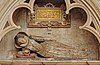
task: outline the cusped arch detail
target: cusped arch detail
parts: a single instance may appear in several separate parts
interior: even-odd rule
[[[16,6],[12,11],[9,17],[9,21],[11,25],[17,27],[15,28],[19,27],[15,25],[13,20],[12,17],[15,11],[20,8],[25,8],[31,11],[32,13],[31,6],[30,8],[29,4],[21,4],[17,6]]]
[[[73,8],[77,8],[77,7],[82,9],[86,12],[87,16],[87,20],[85,24],[84,25],[79,27],[81,29],[82,29],[86,30],[90,32],[94,35],[95,35],[99,42],[100,42],[100,36],[99,32],[92,27],[90,26],[93,20],[92,17],[92,15],[88,9],[84,6],[78,3],[72,3],[74,4],[70,4],[69,11],[73,9]]]

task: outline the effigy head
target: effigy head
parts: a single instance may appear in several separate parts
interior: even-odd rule
[[[16,48],[20,48],[24,47],[28,45],[28,41],[29,39],[27,34],[23,32],[19,32],[15,37],[14,40],[15,38],[15,46]]]

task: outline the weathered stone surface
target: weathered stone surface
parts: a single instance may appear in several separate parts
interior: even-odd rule
[[[84,15],[83,16],[82,14],[78,12],[76,14],[75,10],[71,12],[71,28],[52,28],[51,31],[47,31],[49,30],[46,28],[27,28],[26,17],[26,10],[24,9],[20,9],[22,10],[17,11],[13,17],[14,21],[15,24],[20,26],[23,27],[19,30],[14,30],[5,35],[1,41],[0,42],[0,57],[1,61],[3,59],[11,59],[15,58],[16,50],[14,46],[14,38],[16,34],[20,31],[23,31],[29,34],[30,35],[42,36],[48,38],[53,38],[62,43],[64,43],[64,44],[72,47],[75,48],[71,54],[73,54],[73,56],[71,55],[67,55],[70,57],[75,58],[73,59],[78,58],[92,59],[96,59],[94,60],[98,59],[98,43],[99,43],[95,36],[91,33],[87,31],[79,29],[79,26],[81,26],[85,24],[85,21],[81,18],[85,18],[83,17]],[[2,16],[5,12],[11,3],[12,2],[15,0],[9,0],[11,1],[5,0],[6,1],[1,0],[0,3],[0,5],[2,5],[0,9],[0,14],[1,12],[0,19],[0,21]],[[67,49],[66,49],[67,51],[69,50]],[[1,25],[1,20],[0,22]],[[96,4],[95,2],[94,4]],[[17,13],[17,17],[16,15]],[[82,16],[81,16],[79,15],[82,15]],[[99,4],[99,1],[98,2]],[[49,33],[51,34],[48,34]]]
[[[80,13],[76,13],[73,11],[74,12],[70,14],[72,15],[71,18],[72,18],[71,21],[71,28],[52,28],[51,30],[51,34],[48,34],[48,30],[45,28],[27,28],[25,21],[26,21],[25,18],[25,11],[20,12],[17,16],[17,18],[15,17],[14,19],[16,24],[22,26],[22,29],[20,30],[13,31],[7,34],[2,40],[0,44],[1,48],[0,49],[3,51],[0,51],[3,54],[0,54],[3,57],[0,57],[0,59],[7,59],[7,56],[9,59],[12,53],[15,54],[14,49],[16,52],[16,49],[14,47],[14,37],[17,33],[19,31],[24,31],[30,35],[42,36],[47,38],[51,38],[55,39],[60,42],[65,44],[66,45],[70,46],[74,48],[76,48],[72,50],[74,51],[69,52],[74,55],[70,55],[69,53],[68,57],[75,58],[83,58],[90,59],[94,58],[92,59],[97,59],[98,55],[98,51],[97,47],[98,48],[96,44],[98,44],[98,42],[96,38],[89,32],[84,30],[80,30],[79,27],[79,26],[84,24],[85,22],[81,19],[82,17],[81,18]],[[10,52],[13,48],[13,50],[9,56],[8,52],[9,54],[10,53],[9,50]],[[66,49],[67,52],[70,50]],[[76,17],[75,13],[76,14],[78,15]],[[6,53],[3,53],[4,52]]]

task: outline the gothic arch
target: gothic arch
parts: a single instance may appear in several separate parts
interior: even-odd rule
[[[80,29],[84,29],[89,31],[95,35],[99,41],[100,43],[100,19],[95,11],[94,11],[92,6],[88,4],[88,2],[84,0],[75,0],[75,3],[70,3],[70,0],[65,0],[66,4],[66,8],[67,6],[66,10],[66,14],[68,14],[71,9],[77,7],[82,8],[82,9],[86,11],[84,12],[86,12],[88,16],[87,15],[87,20],[85,24],[84,25],[79,27]],[[11,31],[15,29],[20,29],[21,27],[20,26],[16,26],[13,21],[12,18],[12,16],[15,10],[22,7],[29,9],[31,12],[32,13],[34,13],[33,8],[33,7],[35,0],[30,0],[29,3],[25,3],[25,0],[21,0],[23,1],[16,1],[20,3],[16,3],[13,7],[11,3],[10,7],[11,6],[10,10],[5,11],[9,13],[5,13],[7,14],[3,16],[2,17],[0,20],[0,28],[1,26],[0,31],[0,41],[2,39],[4,35]],[[95,24],[96,29],[91,26],[90,26],[93,21],[94,26]],[[9,26],[5,28],[4,27],[8,21],[9,25]]]

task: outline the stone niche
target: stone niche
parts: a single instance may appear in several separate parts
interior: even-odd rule
[[[21,26],[21,29],[19,30],[14,30],[6,34],[3,38],[0,43],[0,59],[15,59],[17,58],[16,55],[21,49],[16,49],[15,45],[15,41],[14,39],[18,32],[24,32],[30,36],[37,36],[43,39],[50,40],[54,39],[54,43],[50,42],[49,41],[47,49],[50,48],[47,54],[48,56],[50,51],[51,52],[53,52],[50,54],[55,56],[53,57],[49,57],[52,58],[60,58],[69,59],[73,60],[73,59],[77,60],[78,59],[82,59],[97,60],[98,58],[98,52],[99,54],[98,48],[99,50],[98,43],[99,43],[97,39],[93,34],[88,31],[80,29],[79,30],[79,26],[81,26],[85,24],[87,19],[87,15],[83,9],[79,8],[75,8],[71,10],[69,14],[70,14],[71,17],[68,17],[72,19],[70,20],[68,20],[69,24],[68,22],[68,27],[53,27],[52,25],[48,26],[48,25],[44,27],[42,27],[36,26],[35,28],[34,23],[36,21],[31,21],[29,16],[30,14],[29,10],[24,8],[19,8],[21,9],[17,9],[14,13],[13,16],[13,20],[16,25]],[[49,58],[47,56],[43,55],[44,51],[40,50],[41,53],[35,52],[31,52],[34,53],[40,54],[38,56],[38,58],[47,58],[45,57]],[[49,0],[51,1],[50,8],[52,5],[53,4],[57,6],[59,7],[61,5],[57,5],[55,4],[59,4],[60,3],[54,3],[52,1],[54,0]],[[35,6],[40,3],[41,3],[40,0],[36,0],[34,7]],[[48,3],[50,2],[48,2],[47,1],[42,4],[38,5],[38,6],[43,6],[44,5]],[[46,43],[42,43],[39,45],[46,45]],[[60,4],[64,4],[65,3],[61,0],[61,3]],[[66,20],[65,22],[67,22],[67,19]],[[57,51],[55,50],[58,49]],[[35,17],[31,17],[33,18]],[[31,19],[33,20],[35,19]],[[49,21],[48,19],[47,21]],[[59,53],[58,51],[59,49]],[[32,26],[29,26],[30,25]]]

